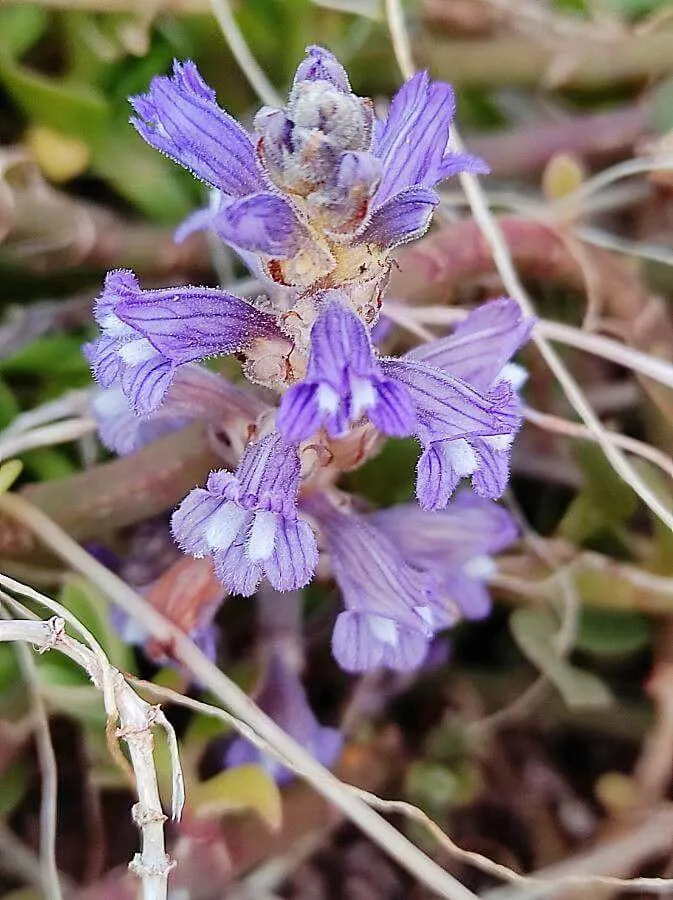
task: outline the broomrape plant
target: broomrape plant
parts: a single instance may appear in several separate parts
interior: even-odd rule
[[[501,496],[509,478],[509,449],[519,428],[521,371],[509,359],[527,339],[533,323],[512,299],[500,298],[476,308],[452,333],[395,358],[379,354],[375,333],[395,248],[424,234],[438,202],[437,183],[458,173],[487,171],[481,159],[446,151],[455,100],[451,87],[421,72],[406,82],[393,98],[386,119],[377,119],[371,101],[353,94],[345,70],[328,50],[311,46],[297,70],[285,108],[262,107],[250,133],[224,111],[192,62],[175,63],[171,77],[154,77],[146,94],[132,98],[134,127],[149,144],[189,170],[211,188],[211,203],[180,226],[176,239],[207,228],[235,250],[264,287],[252,301],[217,288],[188,286],[145,291],[131,271],[110,271],[95,311],[101,337],[84,348],[102,392],[94,403],[102,440],[122,455],[192,420],[256,423],[244,434],[237,471],[216,470],[184,499],[171,519],[174,538],[187,555],[209,559],[226,592],[250,596],[266,578],[277,592],[294,591],[310,583],[318,565],[331,572],[342,593],[344,608],[336,618],[332,639],[333,655],[346,671],[360,672],[381,666],[408,671],[422,666],[435,634],[460,619],[487,616],[490,603],[485,581],[492,568],[491,556],[517,537],[511,516],[491,501]],[[340,475],[371,456],[386,437],[415,437],[421,447],[416,483],[417,502],[375,512],[337,488]],[[251,385],[249,391],[198,364],[220,354],[238,354]],[[302,699],[300,684],[288,681],[286,694]],[[462,478],[472,484],[453,496]],[[303,698],[304,718],[312,722]]]

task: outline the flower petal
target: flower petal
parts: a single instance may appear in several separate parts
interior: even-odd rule
[[[332,635],[332,650],[335,660],[344,671],[354,673],[368,671],[377,667],[382,663],[385,644],[374,639],[367,624],[367,614],[355,611],[344,611],[337,616]]]
[[[180,63],[175,61],[171,78],[161,76],[153,79],[148,93],[131,99],[131,104],[138,115],[130,121],[143,138],[152,146],[193,172],[196,176],[233,197],[239,197],[265,189],[265,182],[253,143],[246,131],[230,116],[217,105],[213,91],[205,84],[193,62]]]
[[[499,377],[511,357],[526,342],[535,323],[534,319],[524,316],[517,301],[505,296],[488,302],[478,307],[456,326],[453,333],[446,337],[423,344],[411,351],[409,357],[423,361],[447,371],[469,383],[479,390],[485,390]]]
[[[179,547],[185,552],[196,557],[203,557],[211,550],[207,537],[207,529],[214,516],[223,503],[223,500],[204,488],[195,488],[186,496],[172,516],[171,521],[171,527],[172,533]]]
[[[406,387],[416,408],[420,429],[419,435],[424,442],[441,438],[458,438],[474,434],[489,435],[505,433],[516,429],[520,423],[520,413],[511,388],[505,382],[484,393],[480,393],[461,380],[443,371],[414,360],[386,358],[380,362],[383,372]]]
[[[398,632],[398,637],[396,645],[385,645],[383,655],[383,663],[386,667],[398,671],[407,672],[416,670],[421,667],[428,653],[430,642],[429,638],[417,632],[401,628]]]
[[[194,287],[140,291],[135,297],[123,300],[116,307],[116,314],[124,322],[143,335],[168,359],[178,365],[217,354],[236,352],[257,337],[278,337],[280,333],[272,316],[257,309],[250,303],[218,289]]]
[[[126,455],[184,426],[189,421],[185,416],[176,415],[154,418],[144,418],[134,414],[127,399],[120,387],[112,387],[102,391],[95,396],[91,404],[91,411],[96,421],[100,439],[108,449],[120,455]]]
[[[472,473],[477,464],[476,456],[465,440],[451,441],[437,441],[430,443],[420,456],[417,467],[416,495],[423,510],[437,510],[446,508],[461,478]],[[466,448],[467,452],[456,459],[447,451],[451,444],[459,444]]]
[[[118,353],[119,347],[118,339],[103,335],[94,341],[84,344],[82,349],[85,357],[90,364],[94,378],[102,388],[110,388],[118,378],[122,369],[122,360]]]
[[[429,226],[433,212],[440,199],[435,191],[427,188],[412,187],[395,195],[379,206],[372,215],[363,231],[356,236],[358,241],[367,244],[375,244],[384,249],[391,249],[405,242],[413,240],[423,235]]]
[[[442,587],[445,592],[458,606],[464,618],[470,620],[480,620],[486,618],[490,615],[493,606],[489,590],[482,579],[471,577],[461,571],[457,570],[443,577]]]
[[[259,562],[251,560],[245,550],[244,542],[239,540],[223,552],[214,552],[213,557],[216,574],[218,578],[232,594],[238,594],[242,596],[252,596],[262,578],[262,566]]]
[[[381,532],[363,517],[336,509],[324,495],[316,493],[304,499],[304,506],[317,520],[328,551],[333,574],[340,588],[347,608],[392,621],[405,628],[418,631],[430,638],[432,630],[423,614],[424,603],[429,594],[430,585],[424,574],[408,566],[401,558],[394,544]]]
[[[368,518],[380,531],[384,532],[410,564],[418,568],[426,568],[441,562],[453,569],[461,567],[471,559],[499,552],[515,541],[518,536],[518,528],[513,518],[506,509],[466,490],[461,490],[446,510],[429,512],[422,510],[414,503],[401,504],[371,513]]]
[[[306,57],[299,65],[294,76],[294,84],[304,81],[327,81],[346,93],[350,91],[349,79],[345,70],[332,53],[324,48],[316,45],[311,45],[306,48]]]
[[[273,552],[264,565],[265,574],[273,587],[280,591],[298,590],[310,582],[318,562],[318,553],[315,535],[308,522],[298,517],[294,518],[282,518],[277,531]]]
[[[438,181],[462,171],[483,171],[488,168],[480,161],[469,155],[446,153],[450,127],[455,111],[454,93],[449,83],[429,81],[428,72],[419,72],[406,82],[392,99],[387,120],[377,130],[375,152],[382,162],[384,174],[373,201],[374,208],[378,209],[385,201],[410,187],[432,188]]]
[[[276,419],[277,426],[288,441],[297,443],[315,433],[319,428],[323,419],[317,398],[319,387],[315,384],[301,383],[290,388],[282,398]]]
[[[261,254],[275,258],[286,259],[296,254],[303,243],[309,240],[308,231],[300,223],[290,202],[279,195],[267,192],[247,196],[225,207],[218,213],[212,217],[211,224],[216,233],[226,242],[242,250]]]
[[[160,406],[172,383],[175,373],[174,365],[158,353],[136,365],[124,367],[120,377],[120,384],[133,409],[137,414],[144,415],[151,413]]]
[[[476,495],[493,500],[502,497],[508,484],[510,473],[510,452],[508,448],[499,449],[488,442],[488,439],[475,438],[472,443],[479,458],[479,464],[472,476],[472,485]]]
[[[395,437],[405,437],[414,433],[417,420],[415,408],[410,395],[405,387],[392,379],[382,379],[375,384],[376,401],[368,410],[368,415],[372,423],[385,434]]]

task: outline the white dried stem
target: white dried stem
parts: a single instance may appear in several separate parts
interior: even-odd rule
[[[142,848],[129,866],[141,879],[143,900],[166,900],[168,875],[173,865],[165,850],[163,822],[167,819],[162,810],[153,755],[153,729],[156,723],[162,725],[168,732],[172,751],[174,772],[179,772],[179,762],[175,754],[175,738],[171,728],[158,707],[149,704],[135,693],[118,670],[113,667],[102,653],[95,652],[65,633],[65,619],[55,616],[47,622],[39,620],[0,620],[0,641],[17,641],[30,643],[40,652],[55,649],[65,654],[86,670],[94,685],[102,691],[108,685],[112,694],[106,701],[106,709],[111,722],[120,722],[115,736],[121,738],[126,742],[137,785],[138,802],[133,809],[133,817],[141,832]],[[181,774],[174,776],[173,818],[179,817],[183,799]]]
[[[282,106],[282,101],[279,96],[252,54],[233,16],[228,0],[210,0],[211,10],[219,25],[232,54],[254,90],[265,104],[273,106]]]
[[[32,449],[45,446],[52,446],[77,440],[96,431],[97,426],[94,420],[87,417],[72,419],[38,427],[20,434],[7,436],[0,443],[0,461],[6,460]]]
[[[18,415],[3,432],[3,437],[15,436],[43,425],[49,424],[64,419],[82,416],[87,412],[92,398],[97,392],[97,388],[86,388],[69,392],[55,400],[51,400],[32,409]]]
[[[58,777],[56,759],[50,732],[47,711],[40,690],[38,675],[34,660],[28,648],[23,644],[18,644],[17,649],[19,662],[29,693],[35,727],[36,746],[41,776],[40,825],[40,867],[42,886],[46,900],[62,900],[62,890],[56,861],[57,804],[58,790]],[[0,617],[4,620],[9,620],[9,614],[0,606]]]
[[[588,441],[596,441],[594,434],[584,425],[525,406],[523,412],[525,420],[547,431],[566,436]],[[614,444],[623,450],[645,459],[658,467],[673,480],[673,458],[649,444],[619,433],[611,433]]]

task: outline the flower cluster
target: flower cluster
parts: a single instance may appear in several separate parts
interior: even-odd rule
[[[131,271],[111,271],[95,310],[101,336],[84,348],[102,392],[93,408],[106,445],[124,454],[198,417],[215,427],[239,423],[241,458],[236,471],[216,470],[184,499],[171,519],[174,538],[187,554],[208,560],[229,593],[252,595],[264,578],[278,591],[300,590],[319,570],[335,577],[345,604],[333,628],[333,655],[344,669],[357,672],[381,666],[407,671],[422,665],[435,634],[460,619],[486,616],[490,602],[485,583],[492,568],[491,555],[513,541],[516,531],[508,514],[491,502],[501,496],[509,478],[509,450],[520,423],[520,370],[508,361],[528,337],[533,324],[510,298],[494,299],[473,311],[451,333],[398,357],[380,355],[373,335],[396,246],[423,235],[438,202],[437,183],[457,173],[486,171],[480,159],[446,151],[455,100],[450,86],[418,73],[397,91],[385,119],[376,118],[372,102],[353,94],[345,70],[328,50],[310,46],[296,73],[286,107],[260,109],[250,133],[223,110],[192,62],[175,63],[172,76],[154,78],[147,93],[133,99],[133,124],[144,139],[208,185],[212,202],[181,225],[176,239],[207,228],[233,248],[260,281],[259,297],[247,300],[211,286],[144,290]],[[338,477],[376,450],[385,436],[414,437],[420,445],[416,493],[419,502],[372,513],[337,489]],[[242,360],[250,388],[236,386],[198,364],[208,357],[234,353]],[[452,497],[463,478],[472,484]],[[289,685],[287,693],[297,699],[300,687]],[[315,727],[307,712],[307,734]]]

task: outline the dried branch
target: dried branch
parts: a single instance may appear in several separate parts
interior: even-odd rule
[[[471,85],[507,85],[538,86],[540,82],[567,87],[593,87],[638,79],[653,79],[670,73],[673,66],[670,52],[671,32],[663,29],[655,32],[616,38],[599,46],[594,43],[576,44],[569,41],[554,54],[541,42],[527,37],[498,35],[491,39],[459,40],[435,34],[420,37],[413,45],[418,59],[437,76],[460,87]]]
[[[156,723],[173,732],[160,710],[140,698],[128,685],[119,671],[112,667],[102,653],[95,652],[65,633],[65,619],[56,616],[48,621],[6,620],[0,621],[0,641],[18,641],[30,643],[41,652],[56,649],[68,656],[87,671],[94,685],[105,693],[108,686],[112,695],[109,701],[106,697],[106,707],[112,726],[118,719],[120,726],[114,736],[124,739],[128,747],[138,791],[138,802],[133,809],[133,817],[142,834],[142,850],[129,865],[141,880],[144,900],[164,900],[167,896],[167,880],[172,864],[165,851],[163,824],[166,818],[161,808],[156,771],[154,766],[152,729]],[[173,797],[173,818],[179,818],[182,803],[180,795]],[[173,765],[179,765],[174,756]],[[15,587],[21,593],[21,586]]]
[[[543,169],[549,160],[559,153],[569,153],[593,162],[612,160],[631,150],[649,129],[651,116],[650,104],[643,103],[613,109],[605,112],[568,116],[559,121],[530,123],[490,135],[466,135],[466,141],[471,151],[487,161],[494,176],[506,177],[517,176],[530,177]]]
[[[212,449],[206,427],[195,424],[159,440],[131,455],[102,464],[67,478],[28,486],[24,492],[27,497],[78,539],[86,539],[151,517],[175,505],[194,485],[204,481],[210,471],[223,464],[223,458]],[[11,527],[0,516],[0,546],[2,554],[20,556],[34,551],[34,541],[24,530]]]
[[[210,270],[210,260],[206,240],[196,234],[180,245],[174,243],[172,231],[122,219],[110,210],[75,198],[47,184],[29,154],[18,148],[4,148],[0,154],[0,240],[3,252],[22,264],[41,272],[84,266],[106,269],[118,267],[132,268],[141,274],[158,278],[187,277]]]
[[[40,690],[38,675],[34,660],[29,650],[23,643],[17,647],[19,663],[29,691],[32,715],[36,725],[36,746],[41,775],[40,825],[40,866],[42,885],[46,900],[62,900],[63,895],[56,860],[57,803],[58,789],[58,777],[56,759],[50,732],[47,711]],[[4,608],[0,607],[0,618],[7,621],[10,617]],[[0,591],[0,597],[6,599],[4,592]]]

